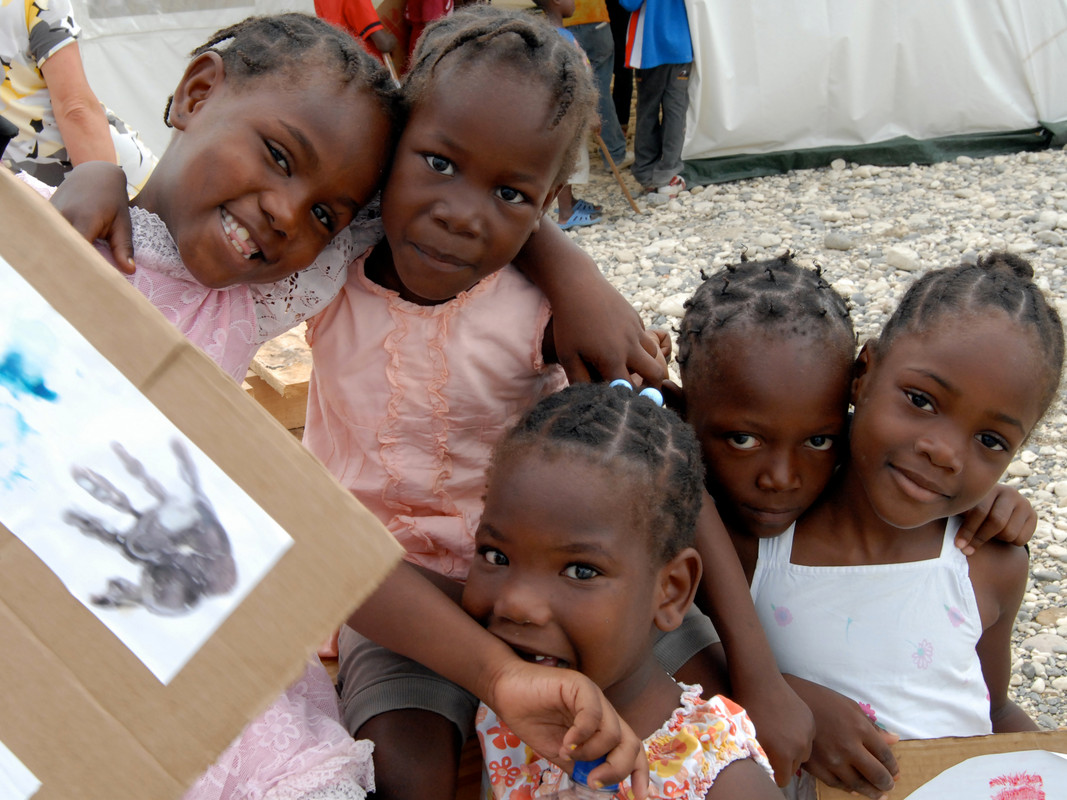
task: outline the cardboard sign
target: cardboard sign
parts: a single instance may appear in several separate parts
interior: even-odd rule
[[[904,800],[940,776],[940,782],[927,788],[936,794],[922,794],[923,798],[936,796],[945,800],[954,800],[953,786],[963,789],[961,782],[952,779],[951,769],[959,764],[971,782],[982,769],[990,774],[983,777],[987,786],[984,794],[965,793],[962,797],[980,797],[984,800],[1000,798],[1061,798],[1067,795],[1045,792],[1053,786],[1053,775],[1045,776],[1048,780],[1041,780],[1042,763],[1049,763],[1048,769],[1062,770],[1062,760],[1057,757],[1041,761],[1030,754],[1024,761],[1021,751],[1046,751],[1050,753],[1067,753],[1067,730],[1009,733],[984,736],[902,741],[892,748],[900,770],[900,778],[890,795],[893,800]],[[818,800],[854,800],[855,796],[848,792],[831,788],[819,782],[817,790]],[[1019,757],[996,761],[980,757],[1017,752]],[[1028,782],[1023,792],[1018,781]]]
[[[364,599],[399,560],[400,548],[384,528],[276,421],[178,331],[63,221],[49,204],[0,169],[0,272],[9,291],[0,294],[0,318],[27,317],[32,330],[5,328],[8,339],[49,342],[36,353],[53,371],[38,370],[32,352],[0,363],[0,483],[0,599],[0,786],[36,787],[25,795],[37,798],[177,798],[248,723],[298,674],[318,643]],[[109,605],[112,578],[145,589],[140,567],[125,575],[92,572],[88,563],[128,538],[147,507],[165,510],[153,535],[192,527],[208,541],[218,591],[178,602],[162,591],[154,602]],[[116,632],[107,615],[140,619],[145,631],[189,624],[209,605],[231,605],[192,637],[163,635],[162,667],[138,650],[142,633]],[[32,425],[41,406],[18,398],[36,393],[32,401],[57,397],[53,370],[70,363],[63,382],[64,425]],[[91,548],[71,563],[91,573],[84,596],[78,596],[79,569],[66,576],[48,547],[70,543]],[[252,520],[253,544],[260,529],[266,556],[252,556],[235,515]],[[103,366],[90,368],[65,349],[81,337]],[[53,509],[27,488],[49,471],[49,464]],[[25,292],[37,293],[45,311],[29,310]],[[45,444],[56,456],[43,467],[35,461]],[[183,505],[167,505],[181,490],[195,497]],[[235,574],[217,564],[220,551],[232,558]],[[114,407],[101,402],[102,388]]]

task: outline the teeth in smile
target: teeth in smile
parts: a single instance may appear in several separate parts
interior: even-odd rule
[[[236,251],[247,260],[261,251],[251,241],[251,234],[247,229],[237,223],[235,219],[226,209],[222,208],[221,215],[223,227],[230,242]]]

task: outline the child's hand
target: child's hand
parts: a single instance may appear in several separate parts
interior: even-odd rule
[[[658,357],[660,351],[657,339],[646,336],[643,321],[628,302],[604,277],[591,277],[583,280],[585,287],[581,292],[572,294],[562,308],[558,300],[554,301],[553,314],[554,343],[559,360],[572,383],[640,376],[643,385],[659,386],[667,376],[665,365]]]
[[[899,737],[877,727],[856,702],[826,687],[788,675],[789,683],[805,701],[815,716],[816,733],[811,756],[804,766],[812,775],[832,787],[874,798],[886,798],[899,774],[899,769],[890,747],[898,741]]]
[[[736,701],[743,706],[756,727],[757,739],[764,750],[773,769],[776,783],[780,786],[785,786],[811,754],[815,728],[812,714],[808,707],[783,679],[775,683],[763,683],[754,691],[745,691],[739,687],[734,691]]]
[[[955,539],[956,546],[966,555],[971,555],[988,540],[996,538],[1017,546],[1025,545],[1031,538],[1036,530],[1037,516],[1029,501],[1013,488],[998,483],[978,505],[963,514],[963,520]]]
[[[654,357],[665,375],[667,374],[667,365],[670,360],[672,352],[672,344],[669,333],[659,329],[648,329],[643,332],[643,346],[646,352]],[[647,385],[642,376],[633,373],[630,377],[630,381],[635,387]]]
[[[132,229],[128,205],[126,176],[119,166],[105,162],[93,161],[81,164],[70,171],[51,198],[51,202],[79,233],[88,240],[106,239],[119,269],[128,275],[134,272]]]
[[[540,666],[512,658],[498,673],[492,684],[491,696],[484,698],[518,737],[537,752],[570,772],[575,760],[591,760],[606,755],[607,761],[592,771],[589,778],[608,785],[631,777],[635,799],[642,800],[647,796],[648,764],[641,741],[621,718],[593,682],[577,671]]]

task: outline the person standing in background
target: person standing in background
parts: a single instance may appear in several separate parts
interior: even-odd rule
[[[629,12],[621,6],[619,0],[606,0],[609,13],[614,52],[613,57],[613,81],[611,95],[617,118],[624,137],[628,135],[631,109],[633,98],[633,72],[626,64],[626,46]]]
[[[74,166],[89,161],[119,162],[127,176],[130,193],[135,193],[149,176],[156,160],[138,136],[101,104],[90,86],[83,67],[77,37],[82,33],[72,14],[70,0],[9,2],[0,3],[0,64],[4,73],[0,88],[0,115],[19,130],[4,152],[3,163],[16,171],[22,170],[51,186],[57,186]]]
[[[372,0],[314,0],[315,14],[322,19],[346,30],[355,37],[361,40],[371,53],[381,60],[384,54],[396,55],[398,42],[393,33],[386,29],[378,15]]]
[[[674,197],[686,189],[681,173],[683,165],[681,154],[684,141],[688,104],[689,79],[693,58],[692,42],[684,0],[619,0],[631,12],[627,40],[627,65],[637,69],[637,94],[633,177],[649,192]]]
[[[597,108],[601,125],[601,136],[613,162],[620,167],[628,166],[633,160],[633,153],[627,153],[626,140],[617,115],[611,89],[615,60],[615,45],[610,24],[608,7],[605,0],[575,0],[575,9],[573,14],[563,20],[563,26],[572,34],[588,58],[599,94]]]

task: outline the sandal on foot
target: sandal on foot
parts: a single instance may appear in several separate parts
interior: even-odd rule
[[[583,211],[591,216],[598,216],[602,214],[603,210],[601,206],[587,201],[579,199],[574,201],[572,208],[575,210]]]
[[[600,221],[600,215],[595,216],[577,207],[576,205],[567,221],[559,223],[560,229],[565,231],[575,227],[579,227],[592,225]]]

